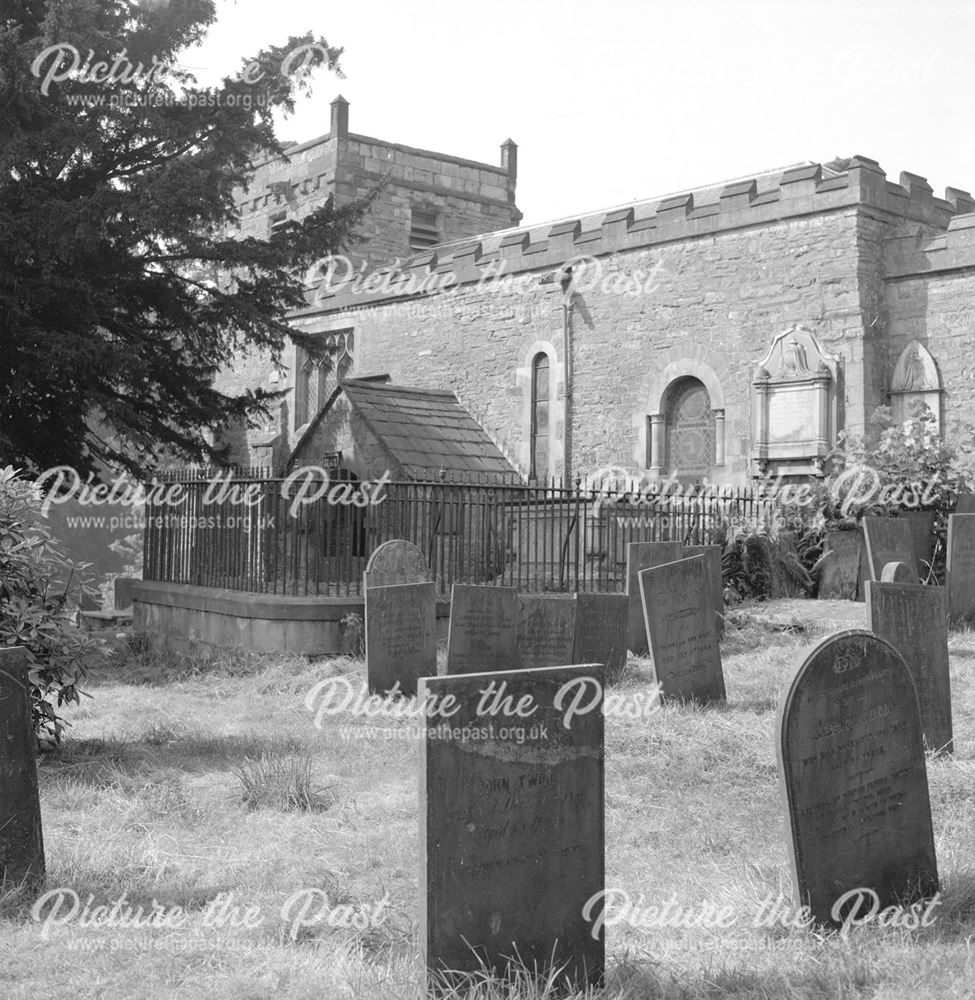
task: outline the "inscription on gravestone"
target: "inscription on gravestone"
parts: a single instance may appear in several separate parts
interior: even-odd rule
[[[868,579],[880,581],[884,567],[890,562],[899,562],[904,563],[912,584],[918,582],[912,532],[907,521],[903,519],[880,517],[864,517],[862,521],[866,543]]]
[[[645,655],[649,650],[644,619],[643,606],[639,581],[639,573],[654,566],[680,559],[683,547],[680,541],[631,543],[627,545],[627,594],[629,598],[628,633],[627,641],[629,650],[639,655]]]
[[[696,556],[642,571],[639,575],[645,614],[645,622],[655,678],[662,698],[705,702],[724,699],[726,695],[711,593],[707,580],[706,557]]]
[[[947,570],[949,613],[951,622],[975,621],[975,514],[948,516],[948,539]]]
[[[36,763],[36,741],[33,730],[28,663],[23,649],[0,649],[0,887],[8,888],[22,886],[30,890],[38,889],[43,882],[45,867]]]
[[[796,671],[779,704],[777,749],[781,788],[788,816],[793,882],[797,905],[808,906],[817,922],[838,926],[847,914],[842,897],[856,888],[875,891],[880,908],[928,897],[939,889],[919,707],[910,671],[896,650],[886,641],[859,629],[830,636],[813,649]]]
[[[369,691],[380,695],[396,689],[407,696],[416,695],[418,677],[437,673],[435,606],[435,585],[430,583],[367,587],[365,600],[366,662]]]
[[[579,663],[600,663],[606,667],[606,684],[616,684],[622,677],[627,662],[627,632],[629,608],[629,598],[623,594],[597,594],[584,592],[577,595],[576,606],[575,637],[571,661]]]
[[[503,976],[512,955],[543,972],[564,965],[558,981],[579,988],[603,978],[604,944],[602,927],[584,916],[587,902],[604,889],[604,738],[601,666],[578,665],[420,680],[420,700],[427,710],[427,735],[421,746],[420,787],[420,830],[422,915],[421,932],[428,971],[446,977],[446,970],[468,972],[486,967]]]
[[[448,674],[476,673],[497,670],[509,670],[517,661],[518,592],[515,588],[453,584],[452,588],[448,637],[447,664],[446,670]]]
[[[891,643],[907,664],[918,694],[924,739],[928,748],[937,752],[952,753],[952,726],[947,628],[947,600],[944,588],[914,584],[880,583],[869,581],[866,586],[867,620],[873,633]]]
[[[518,647],[518,665],[525,669],[548,667],[573,663],[573,646],[577,607],[574,597],[521,594],[519,598],[519,613],[517,643]]]
[[[379,586],[429,582],[432,578],[424,557],[417,546],[406,540],[395,539],[380,544],[370,555],[364,573],[364,588]]]

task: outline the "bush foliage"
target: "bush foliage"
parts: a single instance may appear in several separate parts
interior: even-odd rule
[[[80,688],[92,663],[105,654],[102,643],[77,627],[73,620],[83,594],[90,591],[83,576],[86,564],[74,564],[51,534],[42,513],[43,497],[34,483],[23,478],[10,466],[0,471],[0,647],[20,647],[26,650],[30,671],[35,732],[42,741],[58,743],[67,723],[57,712],[66,704],[79,702],[82,692]]]

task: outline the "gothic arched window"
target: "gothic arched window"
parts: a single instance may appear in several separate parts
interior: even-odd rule
[[[540,352],[532,361],[531,406],[531,450],[530,479],[544,481],[549,476],[549,446],[550,400],[549,384],[550,364],[548,355]]]
[[[673,383],[668,389],[665,411],[666,472],[682,477],[705,477],[711,472],[715,453],[715,418],[708,391],[702,382],[692,377],[684,377]]]

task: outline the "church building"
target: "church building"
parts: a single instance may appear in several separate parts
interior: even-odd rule
[[[975,201],[968,192],[950,187],[938,198],[922,176],[905,172],[892,182],[876,162],[861,155],[826,165],[807,161],[710,186],[523,228],[515,202],[517,147],[508,139],[496,167],[349,133],[347,103],[336,99],[329,135],[289,150],[290,162],[264,164],[242,205],[242,232],[258,235],[321,204],[328,193],[352,199],[385,179],[356,252],[308,275],[307,307],[289,318],[296,329],[323,337],[335,361],[323,369],[294,347],[281,370],[262,357],[248,357],[220,378],[222,389],[260,387],[289,390],[273,421],[231,439],[236,462],[269,465],[323,464],[328,455],[363,479],[375,473],[376,447],[361,445],[356,420],[339,420],[342,380],[370,380],[375,387],[448,393],[524,480],[574,479],[600,472],[745,486],[757,475],[819,476],[841,429],[863,433],[876,406],[888,405],[903,418],[918,399],[932,408],[946,437],[975,411]]]

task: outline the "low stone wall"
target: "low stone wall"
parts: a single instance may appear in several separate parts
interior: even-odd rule
[[[246,649],[261,652],[286,652],[313,656],[356,654],[359,649],[360,636],[364,636],[364,600],[361,596],[330,597],[320,596],[296,597],[245,592],[140,580],[132,586],[134,633],[146,635],[153,646],[184,652],[201,647]],[[445,639],[449,602],[437,600],[438,638]],[[357,615],[363,624],[342,620],[351,615]]]

